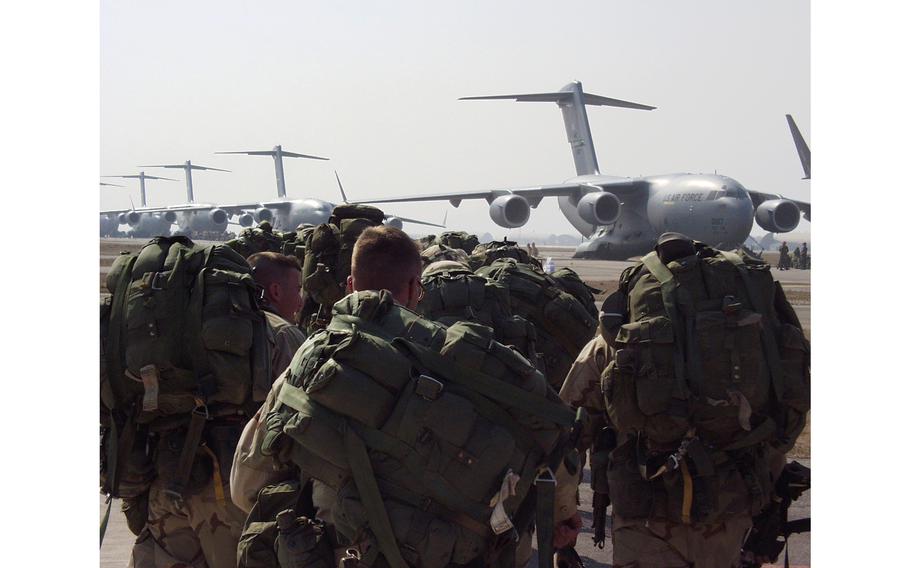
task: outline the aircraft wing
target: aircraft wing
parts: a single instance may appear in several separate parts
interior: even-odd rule
[[[753,191],[748,191],[748,193],[753,202],[754,207],[758,207],[763,202],[768,200],[785,199],[796,204],[806,220],[811,222],[811,204],[809,203],[796,200],[777,194],[770,194]]]
[[[228,204],[189,204],[158,207],[146,207],[131,209],[109,210],[99,212],[102,214],[113,214],[126,213],[134,211],[142,213],[177,212],[198,211],[207,211],[218,208],[224,210],[229,213],[234,214],[247,210],[259,208],[264,206],[277,209],[289,207],[290,203],[287,201],[278,201],[274,202],[259,202]]]
[[[470,199],[483,199],[490,203],[498,197],[513,194],[527,198],[535,207],[543,197],[569,195],[584,191],[587,186],[581,183],[561,184],[528,187],[499,189],[409,196],[381,198],[351,202],[355,203],[381,203],[435,201],[449,201],[454,207],[458,207],[463,200]]]
[[[394,217],[401,220],[401,221],[411,223],[424,225],[436,227],[441,228],[446,228],[446,226],[430,222],[403,217],[396,215],[387,215],[387,217]]]

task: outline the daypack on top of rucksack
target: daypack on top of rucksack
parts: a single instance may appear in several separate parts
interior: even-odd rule
[[[502,241],[493,241],[477,245],[470,255],[469,260],[471,268],[475,271],[482,267],[487,266],[500,259],[507,258],[511,258],[520,263],[534,266],[542,271],[542,266],[539,260],[530,255],[527,251],[515,242],[505,239]]]
[[[111,412],[111,451],[119,449],[116,479],[122,469],[139,429],[162,431],[186,427],[196,415],[208,419],[229,415],[250,415],[271,385],[266,320],[257,303],[259,292],[246,261],[226,245],[198,246],[186,237],[155,237],[136,254],[123,254],[115,260],[106,283],[112,294],[103,344],[102,405]],[[116,492],[118,482],[114,479],[112,490]]]
[[[512,258],[502,258],[478,269],[476,273],[507,288],[512,313],[523,317],[533,323],[536,329],[538,349],[542,356],[545,373],[551,385],[558,391],[576,357],[587,342],[594,336],[597,326],[597,320],[578,299],[564,290],[557,280],[530,265],[520,263]]]
[[[300,316],[301,322],[305,322],[310,333],[324,326],[328,319],[332,305],[345,295],[347,277],[350,275],[352,251],[356,240],[366,228],[382,225],[385,215],[381,210],[372,206],[344,204],[335,207],[328,222],[315,227],[306,236],[302,274],[304,291],[308,296]]]
[[[295,442],[285,449],[305,477],[317,478],[337,492],[332,510],[336,531],[350,539],[363,534],[373,542],[364,564],[371,565],[380,550],[390,565],[441,568],[450,564],[465,564],[492,550],[494,541],[509,542],[512,526],[526,531],[533,507],[521,507],[540,468],[558,465],[574,415],[547,385],[545,379],[522,355],[494,341],[490,327],[461,322],[447,329],[395,304],[389,292],[355,292],[334,306],[334,316],[328,327],[308,339],[293,360],[277,398],[280,403],[268,416],[269,430],[262,447],[265,454],[276,450],[282,437],[288,436]]]
[[[613,502],[614,512],[626,518],[666,517],[679,522],[714,522],[735,514],[756,514],[770,499],[769,446],[783,453],[789,450],[802,430],[809,407],[809,347],[793,311],[765,263],[696,244],[697,254],[664,263],[652,252],[622,274],[618,292],[627,298],[626,323],[619,327],[611,348],[611,360],[601,378],[608,416],[624,442],[611,454],[610,485],[621,497]]]
[[[498,342],[516,348],[536,366],[537,360],[536,332],[533,324],[523,317],[512,314],[506,287],[474,273],[465,266],[452,266],[453,262],[437,262],[426,267],[421,280],[425,294],[415,310],[421,315],[448,326],[460,321],[476,322],[491,327]]]
[[[594,294],[600,293],[601,291],[586,284],[575,271],[567,267],[563,267],[549,274],[560,286],[563,290],[569,293],[585,306],[585,309],[596,319],[598,316],[598,310],[595,303]]]
[[[460,263],[467,267],[469,263],[468,256],[461,248],[453,248],[440,244],[433,244],[424,249],[421,253],[421,258],[425,267],[435,262],[443,260],[448,260]]]

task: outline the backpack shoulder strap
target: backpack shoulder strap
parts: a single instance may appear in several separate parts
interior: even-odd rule
[[[674,373],[681,393],[688,393],[685,371],[686,367],[683,340],[686,336],[686,331],[676,305],[676,291],[677,283],[673,274],[660,260],[656,252],[650,252],[642,258],[643,265],[660,283],[661,293],[665,309],[673,327],[675,336],[674,363]]]

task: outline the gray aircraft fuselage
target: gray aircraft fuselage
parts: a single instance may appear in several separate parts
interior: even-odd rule
[[[331,213],[335,205],[329,202],[317,199],[310,198],[308,199],[291,200],[287,202],[287,207],[271,208],[275,217],[274,226],[277,230],[294,231],[299,224],[309,224],[316,225],[328,222]]]
[[[658,235],[668,231],[679,232],[710,245],[723,248],[734,248],[746,240],[752,227],[754,215],[753,203],[743,186],[735,180],[724,175],[679,173],[636,178],[632,180],[647,185],[647,192],[631,192],[627,195],[617,194],[622,204],[618,220],[610,225],[596,226],[586,222],[577,213],[577,200],[567,196],[558,197],[559,207],[566,218],[587,240],[577,247],[574,257],[613,260],[624,260],[630,257],[643,255],[652,250]],[[594,185],[626,179],[608,175],[583,175],[566,181]]]

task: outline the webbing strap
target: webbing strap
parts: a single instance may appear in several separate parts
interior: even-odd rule
[[[538,566],[542,568],[553,568],[553,540],[555,528],[554,523],[555,496],[556,480],[551,469],[546,469],[537,476],[534,483],[536,491],[536,512],[538,555]]]
[[[103,544],[104,537],[107,529],[111,510],[113,496],[109,494],[106,501],[107,505],[106,510],[101,522],[100,527],[100,538],[99,549]]]
[[[777,342],[770,326],[761,326],[761,339],[766,361],[768,362],[774,388],[778,401],[782,401],[785,391],[784,378],[780,360]],[[747,272],[745,264],[741,257],[728,251],[718,251],[725,259],[736,267],[745,287],[753,309],[770,316],[770,306],[764,306],[760,300],[760,296]]]
[[[425,367],[448,381],[463,385],[478,392],[484,396],[502,404],[519,407],[523,410],[567,428],[572,426],[575,416],[572,410],[562,404],[550,401],[522,389],[473,369],[467,369],[445,358],[437,352],[400,337],[393,337],[380,327],[370,322],[357,317],[344,314],[336,314],[332,320],[333,324],[342,322],[348,325],[354,324],[360,329],[365,329],[396,345],[404,347]]]
[[[199,447],[207,417],[206,415],[194,410],[192,414],[173,478],[167,489],[168,495],[177,500],[182,499],[183,493],[189,480],[197,451]]]
[[[132,271],[138,256],[134,255],[127,263],[120,274],[111,303],[106,351],[107,376],[117,403],[124,404],[125,394],[120,387],[120,380],[122,379],[125,365],[125,354],[121,346],[122,335],[124,331],[126,306],[129,285],[132,279]]]
[[[202,443],[200,447],[213,461],[213,486],[216,501],[219,505],[224,506],[226,502],[226,498],[224,493],[223,480],[221,473],[221,465],[216,455],[209,447]]]
[[[642,258],[642,263],[659,282],[664,306],[673,328],[675,337],[674,364],[674,372],[681,393],[688,393],[685,371],[686,367],[684,353],[684,338],[686,338],[686,331],[676,305],[676,291],[677,283],[673,274],[660,260],[656,252],[650,252]]]
[[[351,429],[347,427],[344,434],[344,443],[353,478],[366,512],[369,527],[377,539],[380,550],[391,568],[408,568],[398,547],[388,515],[382,500],[365,445],[358,435]]]
[[[691,525],[691,512],[694,498],[693,489],[693,480],[685,458],[680,461],[681,472],[683,480],[683,497],[681,513],[681,519],[684,525]]]

